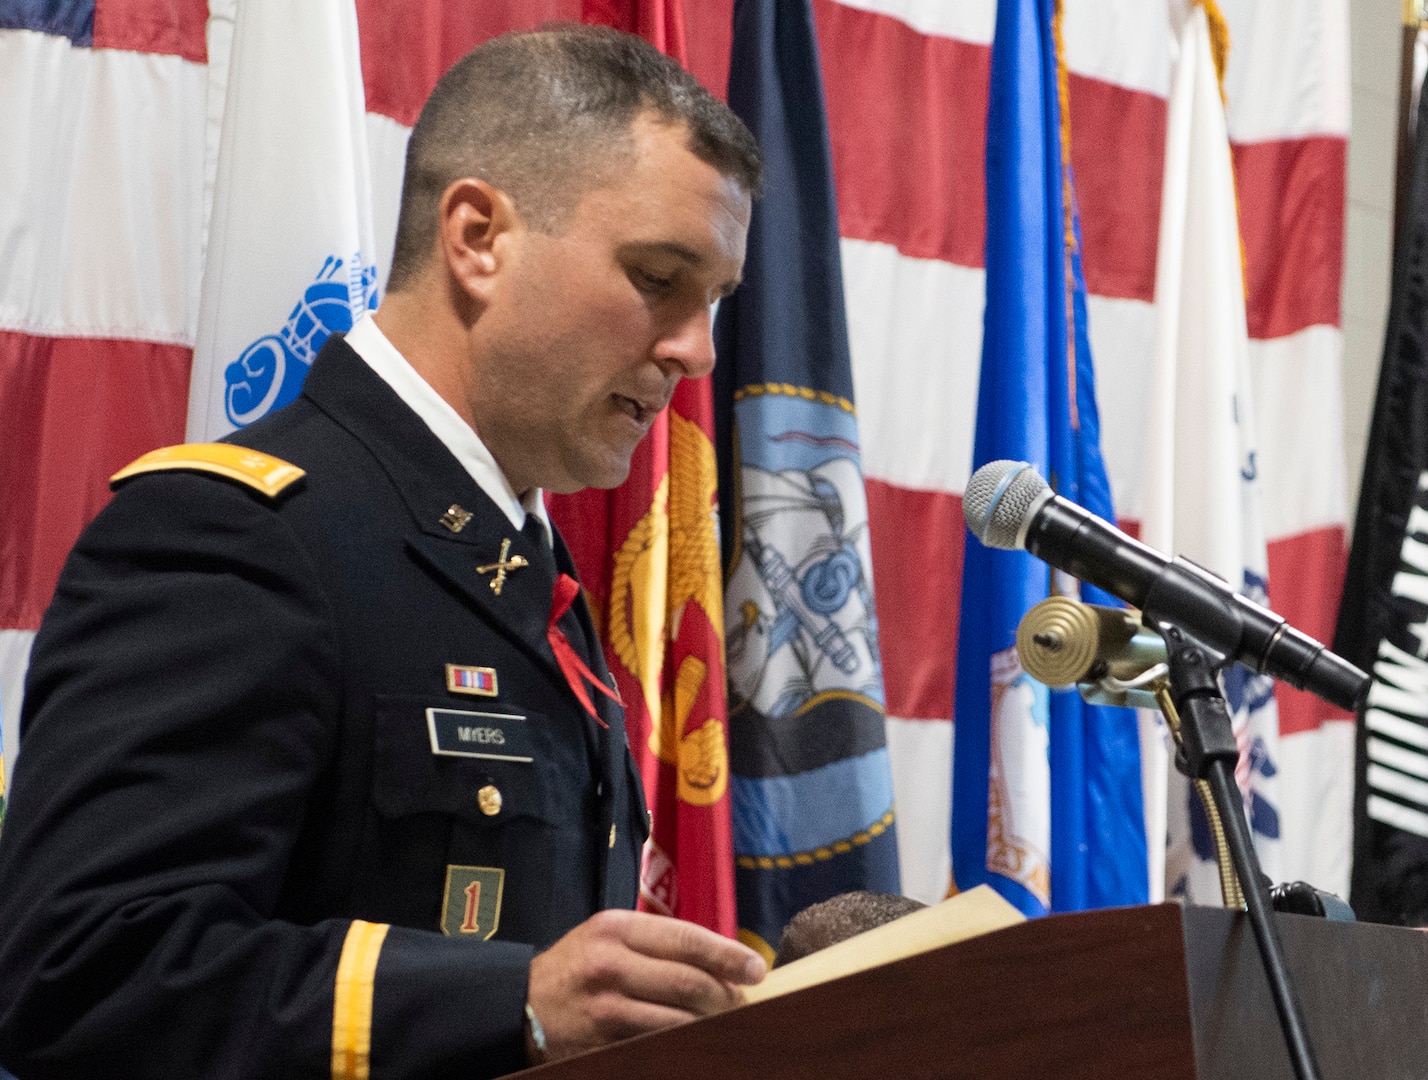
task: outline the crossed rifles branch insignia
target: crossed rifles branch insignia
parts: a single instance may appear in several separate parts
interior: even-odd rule
[[[502,542],[497,561],[476,567],[477,574],[485,575],[494,571],[496,576],[489,582],[490,587],[495,595],[499,596],[504,586],[508,572],[523,568],[529,565],[528,560],[520,554],[510,555],[511,539],[505,538]]]

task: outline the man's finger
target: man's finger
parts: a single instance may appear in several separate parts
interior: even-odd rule
[[[650,957],[631,949],[621,970],[617,989],[630,998],[679,1010],[687,1018],[714,1014],[740,1004],[743,997],[737,988],[692,964]]]
[[[761,981],[767,972],[767,966],[761,957],[747,946],[692,923],[657,915],[637,912],[621,912],[620,935],[629,948],[648,957],[691,965],[724,982],[747,986]]]

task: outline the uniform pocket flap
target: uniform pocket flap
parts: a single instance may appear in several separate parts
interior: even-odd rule
[[[480,710],[452,708],[449,702],[433,704],[429,698],[377,697],[375,705],[375,762],[373,774],[373,801],[378,812],[390,818],[426,813],[444,814],[477,823],[495,825],[520,815],[550,820],[550,792],[559,779],[551,775],[550,756],[546,749],[541,715],[497,704]]]

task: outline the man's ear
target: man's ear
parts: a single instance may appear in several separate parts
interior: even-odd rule
[[[454,281],[466,295],[478,301],[486,298],[492,280],[500,265],[501,257],[497,244],[499,238],[518,227],[519,220],[513,201],[504,191],[479,178],[469,177],[455,181],[443,192],[438,211],[438,242],[445,262]]]

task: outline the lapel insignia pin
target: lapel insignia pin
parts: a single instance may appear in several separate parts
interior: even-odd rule
[[[489,584],[494,594],[499,596],[503,589],[508,571],[513,571],[528,566],[527,558],[519,554],[510,557],[511,540],[507,538],[502,541],[498,561],[477,567],[476,572],[483,575],[494,571],[496,575]]]
[[[470,521],[474,515],[457,504],[453,504],[439,519],[439,523],[445,526],[453,533],[460,533]]]
[[[447,691],[457,693],[484,696],[496,696],[498,692],[497,685],[497,674],[495,668],[449,664],[445,664]]]

